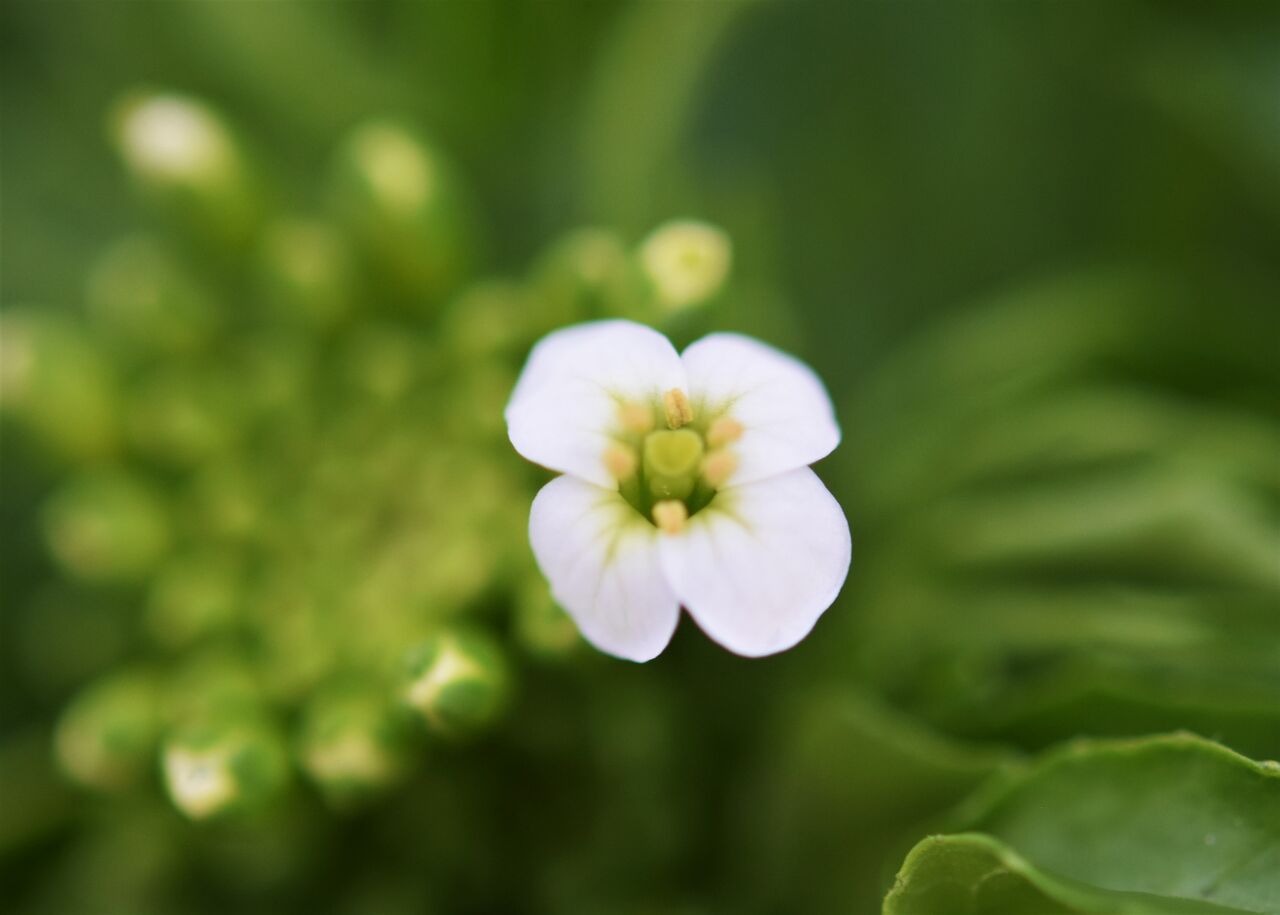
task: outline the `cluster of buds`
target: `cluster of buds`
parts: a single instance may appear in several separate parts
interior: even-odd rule
[[[505,280],[475,274],[482,250],[473,199],[448,157],[408,126],[382,119],[356,126],[337,146],[321,193],[292,212],[276,212],[253,147],[207,103],[170,92],[138,92],[111,110],[110,135],[141,197],[160,219],[160,233],[125,237],[105,249],[86,277],[82,315],[24,307],[0,315],[0,409],[60,476],[36,520],[60,578],[45,591],[108,607],[94,651],[78,649],[52,627],[28,626],[31,656],[54,661],[41,680],[62,693],[79,684],[56,729],[55,755],[71,780],[100,792],[127,792],[158,781],[175,808],[196,821],[262,809],[306,781],[330,804],[346,808],[410,778],[433,740],[470,739],[497,725],[514,698],[513,679],[521,654],[542,663],[577,657],[578,630],[553,600],[530,555],[525,529],[532,479],[508,453],[502,411],[525,351],[545,332],[569,321],[621,315],[657,323],[716,301],[729,281],[730,245],[711,224],[678,220],[630,243],[609,229],[580,229],[549,245],[526,276]],[[643,448],[655,484],[681,458],[678,440]],[[703,459],[703,474],[716,474],[714,450]],[[16,609],[34,618],[42,604]]]

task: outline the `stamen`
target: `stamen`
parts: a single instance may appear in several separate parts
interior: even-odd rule
[[[623,445],[613,444],[608,447],[604,454],[604,463],[611,475],[620,482],[630,479],[635,473],[638,467],[639,460],[634,450]]]
[[[714,489],[720,489],[737,468],[738,464],[736,456],[727,450],[721,449],[710,453],[704,458],[701,469],[702,475],[707,484]]]
[[[683,391],[679,389],[671,389],[664,393],[663,402],[665,416],[669,429],[678,429],[692,421],[693,417],[692,407]]]
[[[707,444],[713,449],[736,441],[742,436],[744,429],[741,423],[728,416],[722,416],[713,421],[706,435]]]
[[[634,403],[623,403],[619,409],[619,420],[623,430],[639,435],[643,435],[651,431],[654,425],[654,416],[651,408]]]
[[[665,534],[676,534],[682,531],[688,518],[688,511],[683,502],[675,500],[663,500],[653,505],[652,514],[654,522]]]

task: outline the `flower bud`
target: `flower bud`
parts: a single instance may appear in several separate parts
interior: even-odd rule
[[[706,223],[689,220],[667,222],[654,230],[640,246],[639,260],[659,308],[669,313],[704,304],[713,298],[724,288],[730,272],[732,253],[730,240],[722,230]]]
[[[175,558],[165,564],[153,579],[148,596],[146,622],[148,630],[158,644],[171,647],[186,645],[201,637],[226,626],[235,619],[241,594],[241,570],[239,564],[230,553],[214,550],[204,550]]]
[[[136,785],[147,773],[153,763],[160,722],[156,683],[151,675],[136,671],[115,674],[92,684],[73,699],[61,713],[54,736],[55,750],[59,766],[74,780],[88,787],[104,791],[116,791]]]
[[[169,368],[153,372],[142,379],[127,403],[126,425],[130,443],[147,455],[170,465],[187,466],[201,462],[227,450],[238,432],[240,425],[235,394],[228,380],[211,372],[179,368]]]
[[[452,355],[465,364],[486,357],[508,355],[521,348],[534,335],[528,331],[533,304],[520,285],[500,280],[484,280],[470,285],[449,304],[442,321],[442,333]]]
[[[408,765],[409,736],[405,717],[383,691],[371,685],[338,687],[319,692],[305,706],[295,752],[302,767],[331,802],[343,804],[358,800],[393,784],[402,776]]]
[[[554,243],[542,256],[531,277],[531,285],[538,304],[538,320],[531,330],[535,338],[557,326],[591,318],[628,314],[633,310],[629,305],[640,296],[630,258],[623,240],[614,232],[599,228],[585,228],[570,233]]]
[[[346,339],[341,357],[345,376],[357,389],[386,401],[396,400],[405,394],[418,377],[422,360],[414,341],[392,325],[368,324]]]
[[[81,328],[70,322],[34,311],[14,309],[0,315],[0,409],[19,420],[47,449],[66,460],[97,460],[114,452],[119,444],[119,407],[115,375],[105,359]]]
[[[147,575],[168,548],[170,535],[165,509],[159,499],[140,479],[109,471],[98,471],[74,478],[55,494],[43,511],[43,524],[46,540],[55,558],[73,575],[89,581],[122,581],[137,580]]]
[[[514,604],[514,632],[523,647],[533,654],[550,659],[564,657],[582,643],[576,625],[552,597],[545,579],[535,570],[524,578],[516,592]]]
[[[203,820],[235,812],[251,812],[265,807],[282,793],[288,781],[289,765],[284,743],[273,726],[256,715],[221,716],[180,726],[163,742],[162,761],[166,789],[174,805],[190,819]]]
[[[451,292],[467,270],[473,255],[473,218],[461,187],[448,161],[405,128],[389,121],[371,121],[354,130],[339,154],[333,192],[339,213],[358,238],[381,275],[389,279],[396,292],[420,308],[424,300],[437,301]]]
[[[186,509],[190,514],[195,527],[202,535],[217,539],[240,541],[250,540],[262,532],[267,512],[268,496],[263,492],[262,483],[244,462],[218,461],[202,466],[193,478],[186,499]]]
[[[237,248],[251,235],[257,216],[256,197],[248,179],[248,171],[242,150],[222,118],[201,102],[179,94],[141,92],[125,98],[115,109],[111,125],[112,133],[121,156],[141,189],[158,208],[209,242]]]
[[[173,354],[188,353],[207,342],[215,331],[219,318],[215,304],[158,242],[143,236],[118,241],[100,257],[91,270],[86,291],[88,312],[95,325],[107,335],[137,349]]]
[[[180,665],[166,681],[163,696],[163,714],[167,724],[180,727],[189,723],[255,713],[263,705],[263,692],[257,676],[241,652],[231,647],[220,645],[185,654]]]
[[[509,673],[506,659],[497,643],[480,631],[469,629],[444,631],[411,650],[406,659],[406,684],[403,691],[405,701],[420,713],[434,731],[445,736],[464,736],[475,732],[492,722],[504,707],[509,689]]]
[[[354,264],[343,238],[325,222],[304,220],[280,221],[269,228],[264,237],[260,259],[261,276],[265,295],[277,314],[287,322],[315,328],[329,328],[351,311],[354,295]]]

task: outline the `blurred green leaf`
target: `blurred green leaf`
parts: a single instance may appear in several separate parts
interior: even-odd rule
[[[1280,896],[1280,763],[1256,763],[1202,738],[1181,734],[1128,741],[1080,742],[1052,752],[1026,771],[999,775],[960,808],[954,820],[964,831],[984,834],[928,838],[912,851],[884,905],[885,915],[990,915],[1033,911],[1095,913],[1111,915],[1186,912],[1276,912]]]
[[[1240,913],[1246,910],[1119,891],[1102,890],[1038,870],[996,839],[979,834],[930,837],[912,849],[883,908],[884,915],[1023,915],[1033,912],[1037,915],[1156,915]]]

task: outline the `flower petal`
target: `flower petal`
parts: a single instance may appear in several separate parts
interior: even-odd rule
[[[521,455],[536,463],[612,488],[617,485],[602,461],[618,419],[620,402],[657,403],[666,390],[687,388],[682,361],[666,337],[648,327],[624,320],[608,320],[577,325],[552,333],[533,347],[505,411],[510,441]]]
[[[686,369],[695,416],[727,415],[742,426],[742,435],[730,446],[737,459],[737,467],[727,485],[743,484],[808,465],[829,454],[841,440],[830,397],[814,372],[799,360],[765,344],[737,334],[719,333],[710,335],[687,347],[681,357]]]
[[[534,499],[529,524],[530,541],[539,566],[550,582],[553,597],[572,616],[585,638],[604,652],[635,661],[648,661],[660,653],[668,643],[678,622],[679,604],[660,568],[657,551],[657,530],[616,493],[568,476],[560,476],[543,487]]]
[[[802,468],[765,480],[720,491],[708,506],[691,518],[681,534],[659,536],[661,565],[676,595],[707,634],[733,652],[748,656],[763,656],[790,648],[804,637],[838,594],[849,568],[851,553],[849,528],[839,505],[811,469]]]

